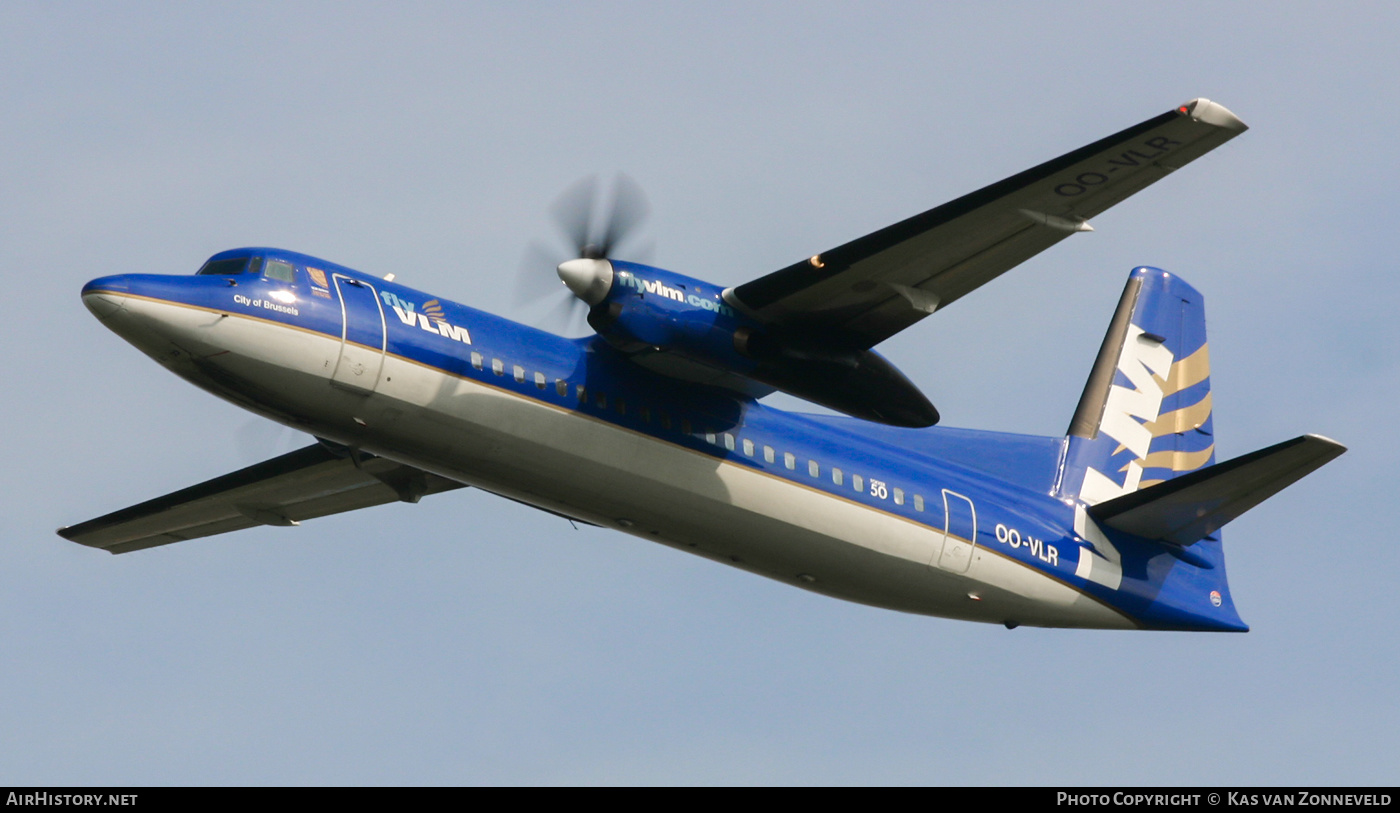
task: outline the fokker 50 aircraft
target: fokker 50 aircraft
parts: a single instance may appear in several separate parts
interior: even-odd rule
[[[1203,298],[1181,279],[1154,267],[1133,269],[1065,437],[1037,437],[935,427],[939,413],[907,377],[871,348],[1072,234],[1090,229],[1087,219],[1246,130],[1223,105],[1200,98],[978,191],[732,288],[611,257],[623,217],[590,240],[586,216],[575,235],[580,257],[560,263],[557,276],[587,309],[594,336],[569,340],[317,258],[266,247],[216,253],[194,276],[120,275],[93,280],[81,291],[85,304],[104,324],[177,375],[239,406],[317,437],[317,444],[58,532],[73,541],[118,554],[261,525],[287,526],[321,516],[473,486],[574,520],[612,528],[826,595],[894,610],[1017,626],[1244,631],[1227,585],[1219,528],[1345,450],[1333,441],[1311,434],[1217,464]],[[836,416],[781,411],[756,399],[779,390],[845,414]]]

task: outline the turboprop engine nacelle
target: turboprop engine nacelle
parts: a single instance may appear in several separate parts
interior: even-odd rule
[[[585,258],[568,261],[558,266],[559,277],[576,296],[590,306],[588,322],[612,347],[641,361],[646,355],[662,353],[748,379],[853,416],[891,425],[922,427],[938,422],[937,410],[899,370],[877,353],[829,335],[760,322],[725,303],[720,286],[664,270],[626,262]]]

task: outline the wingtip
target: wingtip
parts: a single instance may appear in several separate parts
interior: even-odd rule
[[[1338,456],[1347,451],[1348,447],[1330,438],[1314,433],[1308,433],[1305,437],[1310,440],[1324,444],[1330,447],[1334,450],[1334,456]]]
[[[1245,132],[1249,128],[1240,118],[1227,108],[1222,105],[1204,98],[1197,98],[1181,106],[1177,109],[1184,114],[1190,116],[1193,120],[1220,127],[1239,133]]]

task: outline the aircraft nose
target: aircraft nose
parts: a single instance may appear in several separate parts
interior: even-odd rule
[[[125,294],[129,294],[131,290],[130,280],[126,277],[118,275],[95,279],[83,287],[81,295],[85,306],[100,320],[104,320],[123,309]]]

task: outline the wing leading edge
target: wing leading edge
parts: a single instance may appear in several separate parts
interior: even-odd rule
[[[398,501],[417,502],[421,497],[464,487],[461,483],[371,455],[332,450],[321,444],[316,444],[179,491],[76,525],[57,530],[66,539],[116,554],[249,528],[258,525],[295,525],[304,520]]]
[[[832,332],[865,349],[875,345],[1076,232],[1091,230],[1086,220],[1247,130],[1246,125],[1225,107],[1205,99],[1198,99],[950,202],[724,292],[729,303],[770,323]]]

